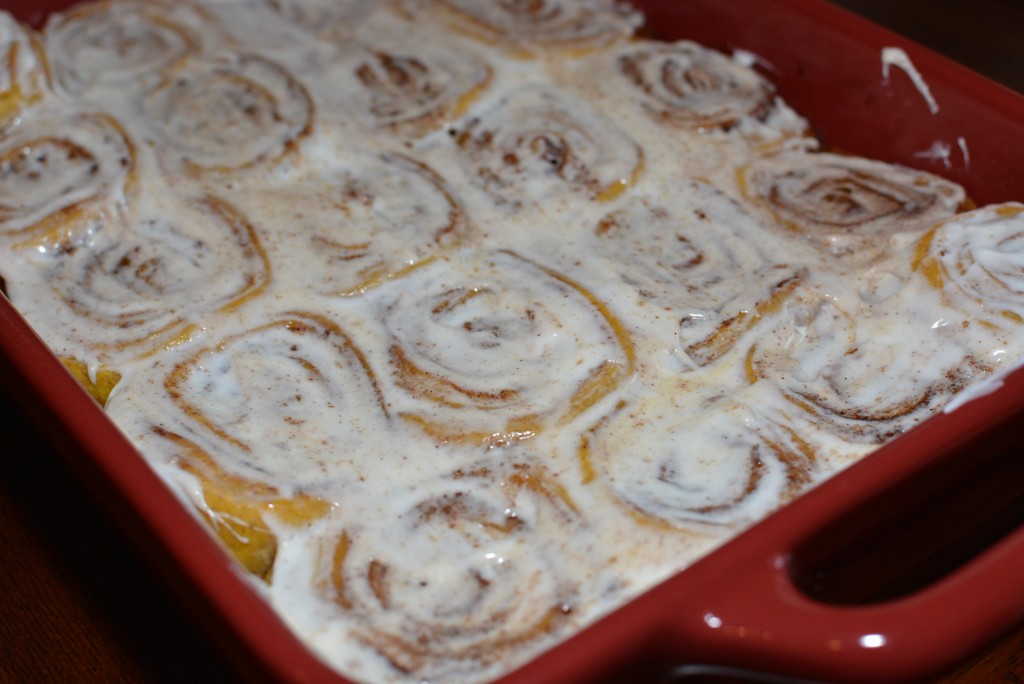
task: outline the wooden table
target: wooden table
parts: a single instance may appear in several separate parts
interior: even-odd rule
[[[224,658],[198,630],[188,614],[174,603],[162,582],[140,561],[101,511],[5,396],[0,398],[0,682],[232,682],[236,677]],[[1024,65],[1019,42],[1024,32],[1024,4],[1016,0],[842,0],[838,3],[859,11],[1024,92]],[[1024,684],[1024,625],[940,680],[942,684],[967,683]],[[702,678],[709,682],[741,681],[736,679]]]

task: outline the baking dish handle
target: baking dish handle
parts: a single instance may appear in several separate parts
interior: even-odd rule
[[[911,596],[878,604],[840,607],[811,599],[794,585],[788,557],[772,554],[737,575],[730,585],[707,595],[703,609],[692,612],[695,622],[685,626],[673,643],[688,644],[688,653],[673,656],[674,662],[702,662],[807,680],[835,682],[906,682],[932,676],[968,657],[991,639],[1024,618],[1024,593],[1020,577],[1024,564],[1024,528],[950,576]],[[691,648],[699,643],[697,654]]]
[[[927,422],[807,494],[682,573],[690,588],[673,601],[670,579],[664,595],[649,597],[666,607],[663,627],[673,633],[664,643],[670,663],[695,662],[739,668],[791,678],[833,682],[907,682],[937,675],[967,658],[1024,618],[1024,461],[1019,444],[1024,425],[1024,373],[1017,371],[995,392]],[[943,566],[939,578],[886,599],[829,602],[803,588],[816,563],[831,563],[849,584],[871,573],[935,528],[966,527],[963,513],[986,507],[1000,512],[1000,535],[958,567]],[[887,535],[896,530],[886,552],[870,551],[879,536]],[[945,554],[951,544],[945,536],[928,542]],[[921,534],[905,520],[909,517],[923,521]]]

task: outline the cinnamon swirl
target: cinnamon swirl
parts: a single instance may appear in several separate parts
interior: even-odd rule
[[[955,184],[927,173],[855,157],[826,153],[787,153],[755,161],[740,172],[741,187],[747,197],[768,207],[786,230],[805,239],[824,254],[858,263],[870,262],[885,252],[889,239],[898,233],[923,232],[938,220],[951,216],[966,206],[964,190]]]
[[[350,635],[381,655],[396,669],[418,679],[450,679],[490,672],[513,651],[535,650],[537,641],[562,633],[577,622],[579,580],[565,561],[579,554],[568,540],[584,522],[572,502],[544,470],[521,462],[495,463],[485,462],[407,487],[398,487],[380,500],[372,519],[393,521],[392,531],[381,536],[367,520],[350,520],[322,556],[321,589],[352,624]]]
[[[964,387],[993,372],[992,362],[978,356],[929,320],[922,320],[905,310],[898,313],[930,332],[919,332],[914,347],[907,347],[902,339],[907,333],[903,326],[864,325],[827,298],[814,300],[802,299],[792,302],[776,319],[775,328],[765,331],[749,354],[753,381],[768,377],[792,404],[802,410],[812,422],[830,429],[852,442],[882,443],[913,427],[938,410]],[[899,311],[900,298],[895,298],[883,309],[891,314]],[[919,367],[946,369],[940,372],[921,373]]]
[[[643,108],[659,123],[704,131],[733,129],[747,119],[762,121],[767,118],[775,103],[774,86],[751,69],[743,67],[721,54],[687,41],[668,43],[645,41],[631,46],[618,57],[617,64],[622,78],[626,79],[640,95]]]
[[[410,53],[398,48],[391,49],[376,45],[362,53],[355,61],[351,74],[339,88],[347,95],[349,104],[372,128],[384,128],[418,137],[444,126],[450,120],[459,118],[487,87],[494,73],[481,56],[452,47],[426,43]]]
[[[9,247],[37,249],[46,252],[68,252],[86,244],[125,208],[136,186],[136,148],[120,122],[104,112],[45,106],[10,128],[0,140],[0,240]]]
[[[470,121],[454,135],[469,176],[499,202],[517,210],[527,200],[542,204],[553,202],[564,189],[598,201],[612,200],[637,181],[643,166],[643,150],[612,121],[584,102],[565,98],[548,87],[528,86],[510,92],[501,101]]]
[[[202,17],[188,4],[157,1],[142,3],[120,0],[104,0],[100,2],[77,5],[65,13],[55,15],[47,22],[44,32],[47,52],[51,61],[57,84],[67,93],[80,96],[97,86],[118,84],[128,87],[148,87],[154,85],[165,72],[199,49]]]
[[[1024,209],[1024,205],[1014,202],[986,207],[945,220],[924,234],[916,247],[912,268],[927,278],[929,284],[943,293],[943,297],[953,305],[971,313],[990,324],[1002,326],[1024,323]]]
[[[94,239],[91,245],[40,262],[48,288],[24,294],[25,307],[58,313],[49,343],[63,353],[114,364],[180,344],[199,334],[208,314],[228,311],[259,295],[271,279],[270,265],[253,225],[235,207],[211,195],[182,202],[175,208],[176,219],[157,212],[136,216],[126,225]]]
[[[700,529],[710,525],[737,527],[758,519],[795,497],[819,477],[814,448],[791,426],[765,415],[754,396],[738,401],[700,400],[685,392],[675,392],[669,401],[639,402],[636,406],[622,405],[583,434],[580,449],[581,467],[584,483],[601,482],[618,502],[641,522],[683,530]],[[634,427],[643,423],[642,436]]]
[[[299,276],[299,287],[330,297],[349,297],[363,293],[420,266],[465,241],[472,229],[466,209],[446,180],[429,165],[399,153],[350,150],[314,174],[298,175],[269,187],[259,185],[242,201],[263,216],[274,237],[277,261],[285,272]]]
[[[159,139],[168,160],[182,163],[187,170],[198,172],[228,172],[241,170],[263,162],[273,162],[291,151],[312,130],[315,106],[304,85],[292,76],[288,69],[267,58],[251,54],[221,54],[215,57],[188,59],[172,70],[159,86],[146,94],[142,108],[148,124]]]
[[[595,229],[596,245],[591,249],[611,262],[611,268],[634,293],[649,318],[645,333],[655,335],[663,347],[674,348],[687,367],[706,367],[728,352],[764,315],[778,308],[806,276],[806,270],[770,261],[774,257],[759,246],[760,225],[741,205],[702,180],[682,184],[691,200],[684,212],[645,202],[633,202],[602,218]]]
[[[389,336],[388,350],[394,384],[404,393],[400,414],[421,425],[436,440],[500,445],[530,438],[546,428],[573,420],[614,390],[632,374],[635,359],[631,340],[622,325],[597,298],[566,277],[506,250],[476,254],[460,254],[440,259],[409,275],[405,282],[384,300],[381,317]]]

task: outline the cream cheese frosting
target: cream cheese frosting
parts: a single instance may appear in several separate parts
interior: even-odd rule
[[[506,673],[681,569],[819,482],[960,398],[984,391],[1024,353],[1022,206],[1014,203],[973,209],[960,186],[922,171],[820,150],[805,121],[780,100],[745,52],[735,59],[687,41],[660,42],[639,36],[640,15],[612,1],[332,3],[321,0],[102,1],[54,15],[38,34],[2,15],[0,46],[0,272],[11,300],[62,359],[117,379],[105,409],[154,469],[224,544],[254,586],[319,657],[356,682],[484,681]]]

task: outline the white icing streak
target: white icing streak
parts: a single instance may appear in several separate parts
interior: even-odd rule
[[[904,71],[927,104],[929,111],[933,114],[937,114],[940,109],[926,82],[903,49],[896,47],[884,47],[881,54],[883,79],[888,83],[890,71],[890,67],[894,66]]]

